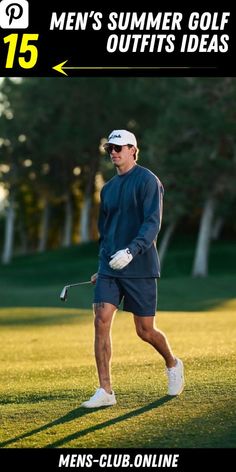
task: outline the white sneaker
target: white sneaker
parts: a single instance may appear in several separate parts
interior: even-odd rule
[[[171,368],[166,368],[166,372],[168,377],[168,395],[174,396],[178,395],[183,391],[184,385],[184,370],[183,363],[180,359],[176,359],[177,361],[177,365]]]
[[[111,406],[116,404],[116,399],[113,390],[111,394],[107,393],[103,388],[98,388],[95,393],[89,400],[84,402],[81,406],[87,408],[95,408],[105,406]]]

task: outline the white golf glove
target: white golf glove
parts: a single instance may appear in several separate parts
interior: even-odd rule
[[[109,265],[112,269],[119,270],[123,269],[126,266],[132,261],[133,257],[128,247],[127,249],[120,250],[111,256],[111,260],[109,263]]]

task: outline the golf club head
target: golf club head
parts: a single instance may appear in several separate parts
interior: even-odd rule
[[[66,301],[67,299],[67,286],[65,286],[62,290],[60,296],[61,301]]]

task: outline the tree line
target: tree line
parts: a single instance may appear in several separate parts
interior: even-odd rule
[[[19,81],[4,79],[1,85],[0,96],[0,185],[7,193],[6,207],[0,222],[2,229],[2,264],[8,264],[16,250],[24,253],[85,242],[98,239],[96,222],[99,208],[99,196],[102,185],[115,173],[108,156],[104,155],[102,145],[112,129],[128,129],[136,134],[140,150],[140,164],[149,168],[158,175],[165,188],[163,227],[159,245],[159,252],[162,263],[174,232],[182,221],[196,220],[194,230],[197,234],[195,255],[193,263],[193,276],[205,276],[208,271],[208,255],[211,239],[216,237],[224,224],[230,223],[230,230],[234,233],[235,227],[233,219],[236,197],[235,183],[236,167],[236,116],[235,112],[236,78],[71,78],[67,80],[59,78],[25,78]]]

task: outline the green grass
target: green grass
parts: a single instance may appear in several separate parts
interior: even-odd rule
[[[97,243],[90,243],[64,249],[60,249],[39,254],[15,257],[9,266],[2,266],[0,272],[0,298],[2,307],[16,306],[51,307],[61,307],[59,296],[61,290],[64,285],[90,279],[91,274],[97,271],[97,258],[98,248]],[[192,278],[190,274],[194,251],[194,241],[178,239],[171,244],[163,266],[162,276],[159,282],[159,301],[158,306],[159,310],[183,311],[192,311],[205,310],[215,306],[235,296],[236,274],[236,244],[228,241],[213,243],[211,248],[210,259],[210,272],[208,278]],[[70,289],[67,308],[75,308],[90,309],[93,293],[92,285]]]
[[[0,391],[1,413],[0,448],[106,447],[113,448],[123,447],[142,448],[160,447],[179,448],[234,448],[236,441],[235,345],[236,333],[235,316],[236,300],[217,306],[214,311],[196,312],[159,312],[157,319],[158,327],[166,332],[176,354],[184,360],[186,373],[186,387],[182,395],[177,398],[166,397],[166,380],[163,361],[152,348],[136,336],[131,315],[118,311],[113,326],[113,383],[118,402],[116,406],[97,410],[85,410],[78,405],[92,394],[97,385],[96,371],[93,356],[93,321],[91,311],[60,307],[39,308],[21,307],[0,309],[1,335]]]
[[[64,305],[58,298],[64,284],[91,279],[90,275],[97,270],[97,244],[93,243],[32,255],[15,257],[10,265],[1,267],[0,276],[0,326],[1,359],[0,368],[0,393],[1,413],[0,448],[94,447],[169,448],[234,448],[236,443],[235,342],[235,316],[236,248],[233,242],[217,242],[212,245],[210,255],[210,274],[206,279],[190,277],[194,250],[194,241],[177,239],[172,243],[165,260],[159,285],[159,295],[157,325],[167,334],[175,353],[184,360],[186,373],[186,388],[179,398],[166,397],[166,380],[163,361],[150,346],[144,343],[136,336],[131,315],[121,312],[117,313],[113,327],[113,384],[119,402],[115,407],[97,410],[86,410],[79,407],[80,403],[89,397],[97,386],[97,379],[93,351],[93,316],[91,310],[93,286],[85,286],[70,290],[68,302]]]
[[[187,276],[191,274],[195,249],[196,239],[188,235],[189,236],[178,235],[171,243],[165,259],[162,274],[163,277]],[[236,249],[235,240],[232,241],[228,240],[219,240],[217,241],[212,241],[210,246],[209,259],[209,274],[214,276],[229,275],[236,275]]]

